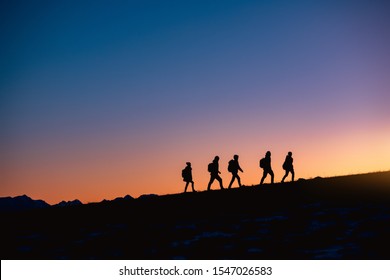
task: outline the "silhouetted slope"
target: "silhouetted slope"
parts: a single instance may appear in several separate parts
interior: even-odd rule
[[[239,189],[145,197],[141,199],[119,200],[67,208],[58,207],[27,212],[1,215],[5,230],[5,236],[2,240],[2,259],[176,259],[376,259],[390,259],[390,253],[385,249],[390,231],[390,172],[307,180],[290,183],[249,187]]]

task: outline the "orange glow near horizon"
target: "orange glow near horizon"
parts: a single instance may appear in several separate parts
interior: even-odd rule
[[[99,146],[83,146],[81,150],[64,150],[60,153],[55,153],[50,149],[37,151],[35,155],[25,155],[23,162],[14,162],[8,166],[5,186],[1,190],[1,196],[15,196],[25,194],[35,199],[42,199],[52,204],[65,200],[79,199],[84,203],[100,201],[104,199],[113,199],[128,194],[136,198],[143,194],[166,194],[179,193],[184,190],[184,183],[180,177],[186,161],[192,162],[195,190],[202,191],[206,189],[209,177],[206,166],[216,155],[220,155],[220,169],[225,187],[230,182],[231,176],[227,169],[227,162],[236,154],[240,156],[239,161],[245,173],[240,173],[243,185],[258,185],[263,171],[258,166],[259,160],[269,149],[272,153],[272,165],[275,175],[275,182],[280,182],[284,172],[281,167],[287,152],[291,150],[293,154],[296,179],[320,176],[324,177],[389,170],[390,147],[389,132],[381,132],[345,131],[339,130],[331,136],[327,136],[328,131],[316,135],[310,133],[298,135],[291,134],[287,139],[283,138],[284,132],[270,136],[265,136],[253,134],[242,137],[240,132],[245,129],[238,129],[237,134],[231,136],[228,132],[216,131],[212,132],[210,128],[201,128],[206,133],[198,139],[186,139],[186,135],[179,131],[172,138],[172,131],[158,140],[147,143],[141,141],[130,147],[127,138],[123,136],[114,140],[117,144],[109,149]],[[215,182],[211,189],[220,189]],[[271,182],[269,176],[264,183]],[[238,187],[236,181],[232,188]],[[177,142],[168,140],[177,138]]]

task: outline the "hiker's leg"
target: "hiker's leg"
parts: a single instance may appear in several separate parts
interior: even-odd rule
[[[287,177],[289,172],[290,171],[286,170],[284,177],[283,176],[281,183],[282,181],[282,184]]]
[[[219,181],[220,187],[222,189],[224,189],[222,181],[222,179],[218,174],[216,179]]]
[[[189,184],[189,182],[186,182],[185,188],[184,191],[185,193],[187,190],[187,188]]]
[[[192,181],[191,180],[192,191],[195,192],[194,186],[194,182]]]
[[[290,171],[292,175],[292,181],[294,181],[295,173],[293,167]]]
[[[215,176],[211,175],[207,190],[210,190],[212,184],[215,179]]]
[[[274,182],[274,174],[272,170],[271,170],[268,172],[271,176],[271,184],[275,183]]]
[[[238,174],[236,176],[239,186],[240,187],[242,187],[240,178]]]
[[[233,174],[232,173],[232,178],[228,187],[228,189],[230,189],[235,179],[235,175]]]
[[[267,173],[264,169],[263,171],[263,175],[261,179],[260,184],[261,186],[263,184],[265,177],[266,179]]]

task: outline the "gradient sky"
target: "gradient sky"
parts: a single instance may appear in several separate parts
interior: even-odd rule
[[[185,187],[180,175],[186,161],[192,161],[195,189],[205,191],[209,177],[206,166],[217,155],[221,156],[220,167],[225,186],[229,183],[230,175],[227,171],[227,162],[236,154],[240,155],[243,185],[258,184],[262,174],[257,162],[269,149],[272,153],[272,161],[276,182],[284,175],[281,166],[288,151],[293,151],[296,178],[305,178],[390,170],[390,1],[281,1],[273,0],[245,1],[96,1],[0,1],[0,115],[1,119],[0,196],[13,196],[25,194],[52,204],[64,200],[80,199],[84,203],[111,199],[128,194],[134,197],[149,193],[162,194],[182,192]]]

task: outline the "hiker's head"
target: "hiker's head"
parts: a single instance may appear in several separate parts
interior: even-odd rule
[[[190,162],[186,162],[187,167],[188,166],[191,166],[191,163]]]
[[[271,152],[269,151],[266,152],[266,157],[270,157],[271,156]]]
[[[287,153],[289,154],[287,155],[292,156],[292,152],[291,151]]]
[[[239,156],[238,155],[234,155],[233,159],[234,158],[236,160],[238,160]]]
[[[215,156],[214,161],[219,161],[219,156]]]

